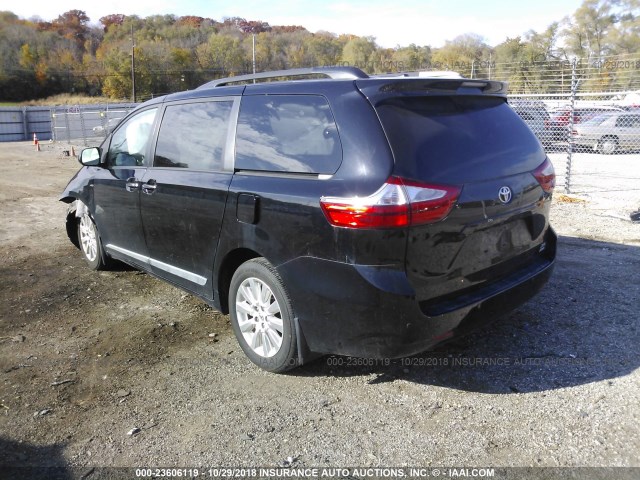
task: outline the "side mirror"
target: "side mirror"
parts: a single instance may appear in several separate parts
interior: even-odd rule
[[[86,148],[81,151],[78,159],[81,164],[85,166],[98,166],[100,163],[101,153],[100,148],[96,147]]]

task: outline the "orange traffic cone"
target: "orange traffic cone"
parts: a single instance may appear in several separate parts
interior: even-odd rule
[[[38,141],[36,133],[33,133],[33,145],[37,145],[38,143]]]

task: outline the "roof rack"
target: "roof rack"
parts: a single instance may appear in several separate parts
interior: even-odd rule
[[[403,72],[377,74],[369,76],[372,78],[417,78],[430,79],[434,78],[449,79],[461,79],[465,78],[460,73],[453,71],[401,71]]]
[[[316,75],[324,75],[332,79],[357,79],[370,78],[367,74],[361,70],[355,67],[315,67],[311,68],[304,68],[264,72],[253,74],[224,78],[211,81],[202,85],[198,89],[210,88],[224,86],[230,84],[262,79]]]

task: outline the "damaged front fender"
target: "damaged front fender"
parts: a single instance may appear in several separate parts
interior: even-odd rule
[[[66,229],[67,235],[71,242],[78,248],[80,248],[78,233],[78,219],[88,211],[87,206],[80,200],[74,200],[69,206],[66,217]]]
[[[71,242],[78,248],[80,248],[77,225],[78,225],[78,218],[87,211],[87,206],[91,200],[92,175],[88,168],[81,168],[68,183],[59,199],[59,200],[69,205],[66,216],[66,229],[67,235]]]
[[[90,168],[81,168],[68,183],[59,199],[61,201],[65,203],[72,203],[78,198],[86,204],[90,204],[90,190],[94,176],[92,173]]]
[[[79,249],[80,247],[78,235],[77,222],[77,210],[78,202],[74,201],[69,206],[66,217],[66,229],[67,235],[70,241]],[[80,205],[84,205],[81,201]]]

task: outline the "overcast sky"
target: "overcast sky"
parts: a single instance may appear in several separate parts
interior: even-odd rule
[[[9,0],[0,0],[0,10],[9,10],[23,18],[39,17],[50,21],[66,11],[77,9],[85,11],[93,23],[98,23],[100,17],[116,13],[144,17],[156,14],[194,15],[220,20],[224,17],[236,16],[252,20],[261,20],[273,25],[301,25],[313,32],[324,30],[339,34],[344,33],[375,37],[378,45],[385,47],[406,46],[412,43],[437,47],[463,33],[479,33],[491,45],[495,45],[510,37],[518,36],[531,29],[543,31],[549,24],[573,13],[583,0],[422,0],[406,0],[399,2],[384,0],[343,1],[277,0],[262,2],[247,0],[240,2],[223,2],[207,0],[95,0],[90,2],[74,0],[32,0],[15,3]]]

